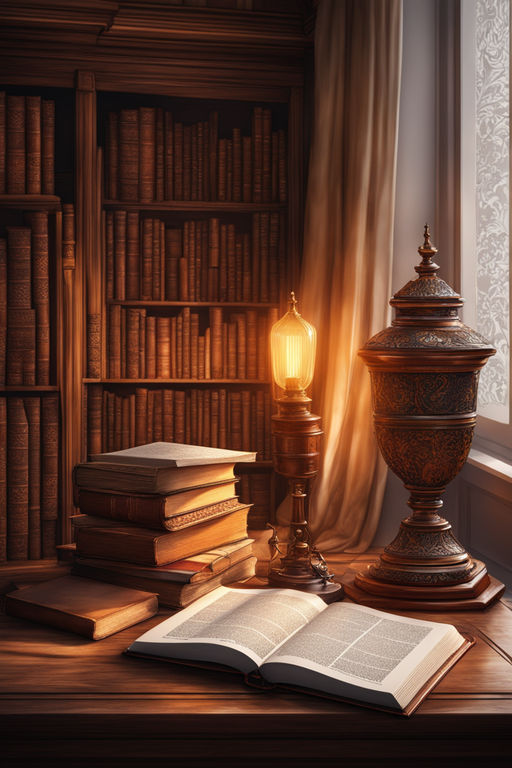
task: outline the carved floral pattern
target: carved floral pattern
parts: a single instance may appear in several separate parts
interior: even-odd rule
[[[427,277],[423,276],[415,280],[410,281],[401,289],[395,294],[395,298],[402,297],[458,297],[458,294],[443,280],[435,276],[431,276]]]
[[[478,380],[478,372],[436,373],[395,373],[376,371],[371,371],[373,408],[376,413],[390,415],[437,415],[458,414],[472,412],[476,409],[476,403]]]
[[[398,348],[421,349],[428,349],[435,348],[439,350],[455,350],[463,348],[484,349],[490,349],[490,343],[478,333],[462,323],[453,329],[400,327],[392,327],[379,332],[366,343],[364,349],[394,349]]]
[[[406,525],[402,525],[395,539],[385,548],[385,552],[392,554],[404,554],[408,557],[420,559],[424,560],[430,558],[464,554],[465,550],[454,536],[451,530],[446,530],[418,533],[417,529],[412,531]]]

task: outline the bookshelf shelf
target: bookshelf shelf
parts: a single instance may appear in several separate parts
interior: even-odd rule
[[[130,385],[151,385],[155,384],[160,385],[235,385],[268,385],[270,380],[250,379],[211,379],[189,378],[185,379],[151,378],[146,378],[128,379],[118,378],[108,379],[110,378],[99,379],[85,378],[84,384]]]
[[[266,211],[286,211],[287,203],[270,202],[252,203],[221,201],[163,201],[148,203],[134,203],[118,201],[105,200],[103,204],[105,209],[114,210],[164,212],[190,213],[194,214],[251,213]]]
[[[159,301],[155,300],[130,300],[108,299],[107,304],[118,304],[125,307],[150,307],[188,307],[201,308],[218,307],[248,309],[268,309],[278,307],[278,303],[266,302],[220,301],[177,301],[163,300]]]
[[[8,386],[4,385],[0,387],[0,393],[6,394],[25,393],[31,393],[58,392],[60,388],[56,385],[45,385],[23,386],[10,385]]]
[[[61,201],[60,197],[49,195],[33,195],[29,194],[23,195],[0,194],[0,207],[8,209],[39,210],[45,210],[49,212],[61,210]]]

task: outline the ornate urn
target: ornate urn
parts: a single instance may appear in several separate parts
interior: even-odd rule
[[[477,387],[480,370],[495,350],[483,337],[462,323],[457,314],[464,301],[448,284],[437,276],[439,266],[432,260],[438,250],[431,243],[427,224],[423,244],[418,251],[423,260],[415,269],[419,277],[409,282],[392,297],[390,304],[396,309],[392,326],[373,336],[359,352],[370,370],[375,431],[380,450],[389,467],[403,482],[410,495],[408,504],[413,513],[402,522],[397,536],[385,549],[379,561],[355,576],[356,595],[347,590],[350,595],[367,603],[368,594],[387,598],[379,603],[393,604],[391,598],[404,607],[421,607],[452,608],[482,607],[497,596],[502,585],[490,578],[483,563],[473,559],[455,537],[449,522],[440,515],[444,488],[461,470],[468,455],[476,419]]]

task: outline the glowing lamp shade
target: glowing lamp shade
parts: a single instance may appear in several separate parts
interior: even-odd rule
[[[305,390],[313,379],[316,348],[316,330],[312,325],[303,319],[296,309],[296,301],[293,291],[290,295],[290,307],[286,314],[272,326],[270,335],[271,345],[271,354],[273,377],[278,386],[286,390]]]

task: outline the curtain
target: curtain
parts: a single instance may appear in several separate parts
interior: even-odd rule
[[[320,0],[315,35],[315,111],[307,195],[304,252],[299,311],[318,328],[318,348],[313,394],[313,411],[321,414],[324,433],[323,465],[313,491],[309,514],[312,533],[320,550],[362,552],[371,544],[378,523],[386,480],[386,468],[378,450],[373,431],[369,373],[356,352],[371,336],[389,324],[396,162],[401,59],[401,0]]]

